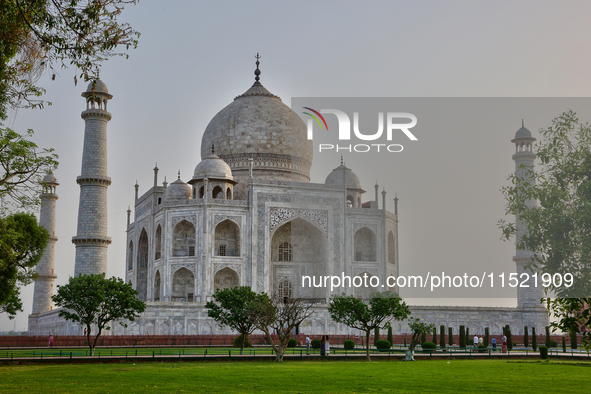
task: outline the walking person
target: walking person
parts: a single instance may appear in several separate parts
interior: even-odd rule
[[[324,334],[321,339],[320,354],[321,356],[325,356],[326,354],[326,340]]]
[[[496,338],[493,336],[491,341],[492,345],[493,351],[496,351]]]
[[[330,347],[329,338],[330,337],[326,336],[325,345],[325,352],[328,357],[330,354]]]
[[[475,335],[473,339],[473,345],[474,347],[478,347],[479,340],[478,336]]]
[[[311,340],[307,334],[305,339],[306,343],[306,354],[309,355],[309,347],[310,349]]]
[[[50,333],[49,338],[49,347],[52,348],[54,347],[54,339],[52,335]]]

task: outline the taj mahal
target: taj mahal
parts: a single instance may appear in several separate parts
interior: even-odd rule
[[[153,186],[141,195],[136,183],[133,209],[127,212],[126,256],[121,256],[121,263],[125,265],[125,280],[137,290],[139,299],[146,302],[146,311],[125,327],[113,323],[110,335],[150,334],[164,335],[230,334],[207,316],[205,304],[217,290],[237,286],[250,286],[252,291],[304,296],[315,304],[315,314],[301,325],[300,331],[311,334],[358,334],[356,330],[332,321],[327,311],[328,301],[333,294],[345,292],[367,300],[373,291],[371,287],[343,287],[332,291],[327,287],[302,287],[302,276],[346,275],[351,276],[377,276],[383,284],[388,276],[398,276],[400,262],[398,254],[398,199],[393,213],[386,210],[386,194],[376,183],[370,193],[362,188],[369,180],[361,179],[341,161],[326,177],[324,183],[309,182],[313,155],[312,141],[308,140],[306,125],[295,112],[261,84],[258,58],[254,84],[215,115],[206,128],[201,141],[201,159],[190,178],[160,181],[155,167]],[[77,234],[71,239],[76,248],[74,275],[106,272],[107,250],[110,243],[106,218],[107,190],[112,181],[107,174],[107,125],[112,116],[106,109],[112,96],[104,82],[90,83],[83,94],[87,108],[82,112],[85,128],[81,175],[76,180],[80,187]],[[548,312],[540,303],[541,290],[518,288],[517,307],[411,306],[412,316],[431,323],[452,327],[456,333],[460,325],[466,325],[474,333],[483,333],[486,326],[496,335],[508,323],[516,334],[523,334],[524,326],[535,327],[540,333],[548,323]],[[29,335],[80,335],[83,329],[60,318],[51,300],[55,278],[53,252],[56,241],[55,228],[58,181],[51,174],[44,179],[40,222],[52,234],[47,249],[38,266],[32,313],[29,317]],[[522,171],[522,164],[533,166],[536,156],[532,149],[533,135],[523,126],[514,137],[516,171]],[[531,251],[515,250],[516,271],[520,274],[531,257]],[[395,334],[410,332],[406,322],[392,322]]]

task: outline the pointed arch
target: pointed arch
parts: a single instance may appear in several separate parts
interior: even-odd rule
[[[138,244],[137,272],[136,281],[137,285],[138,297],[141,301],[147,301],[148,265],[148,260],[149,242],[147,233],[144,227],[141,232]]]
[[[388,250],[388,263],[391,264],[395,264],[395,249],[396,247],[395,242],[395,238],[392,231],[391,230],[388,234],[387,244]]]
[[[376,261],[377,254],[376,253],[376,236],[374,232],[367,227],[363,227],[356,232],[354,236],[354,255],[353,257],[354,261]]]
[[[195,284],[194,276],[192,272],[186,268],[180,268],[173,274],[172,287],[172,300],[179,302],[192,302],[194,298],[194,294]]]
[[[240,229],[236,223],[228,219],[226,219],[218,224],[215,229],[214,252],[216,256],[240,256]]]
[[[224,193],[222,187],[218,186],[215,186],[212,192],[212,197],[215,199],[223,199],[224,197]]]
[[[161,258],[162,244],[162,230],[161,225],[158,225],[156,232],[155,239],[155,260],[157,260]]]
[[[178,257],[195,256],[195,237],[196,235],[195,226],[191,223],[185,220],[183,220],[174,227],[173,232],[173,237],[172,244],[173,242],[172,255],[174,257]]]
[[[237,272],[231,269],[226,267],[217,272],[214,277],[214,292],[225,289],[236,287],[240,286],[239,280],[239,276]]]
[[[155,275],[154,282],[154,301],[160,301],[161,285],[161,279],[159,270],[157,270]]]
[[[133,270],[133,241],[130,241],[128,251],[127,270],[129,271]]]

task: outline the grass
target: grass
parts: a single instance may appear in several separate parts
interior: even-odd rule
[[[374,362],[287,362],[280,364],[268,362],[246,362],[106,364],[41,365],[29,366],[0,366],[0,392],[55,393],[188,393],[192,392],[217,393],[273,393],[277,392],[288,393],[440,392],[445,393],[469,392],[528,393],[550,392],[555,393],[588,393],[591,374],[591,364],[557,361],[445,360],[406,362],[378,361]]]

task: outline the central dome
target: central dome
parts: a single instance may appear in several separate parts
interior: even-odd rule
[[[308,140],[306,126],[299,116],[282,102],[280,98],[269,92],[258,80],[260,73],[257,66],[256,81],[252,87],[215,115],[208,125],[202,138],[201,156],[203,160],[213,152],[229,165],[235,179],[245,187],[249,172],[249,159],[252,159],[253,177],[259,179],[288,181],[309,182],[313,153],[312,141]],[[241,194],[239,186],[237,195]]]

